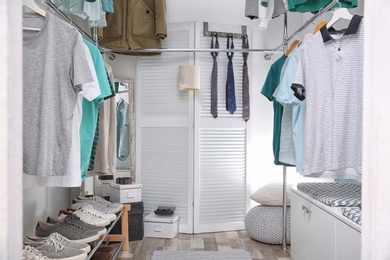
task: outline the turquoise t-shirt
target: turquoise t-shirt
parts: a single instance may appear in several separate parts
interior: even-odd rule
[[[111,95],[111,91],[107,77],[107,73],[104,65],[104,61],[100,52],[98,48],[93,44],[85,40],[83,41],[89,49],[94,65],[98,80],[101,93],[99,97],[90,102],[84,98],[82,104],[82,119],[80,129],[80,144],[81,168],[82,180],[85,180],[90,160],[92,149],[93,142],[95,134],[97,122],[97,118],[100,104],[104,101],[104,98]]]
[[[281,124],[283,112],[283,106],[279,103],[276,100],[273,96],[273,94],[278,86],[280,81],[281,70],[286,59],[285,55],[281,56],[271,67],[269,71],[261,92],[269,100],[273,102],[274,114],[273,142],[274,164],[277,165],[281,165],[290,166],[290,165],[279,162],[280,139],[281,129]]]
[[[320,10],[326,6],[332,1],[330,0],[288,0],[288,7],[289,11],[294,12],[315,12]],[[338,2],[334,7],[335,8],[341,8],[339,7],[348,8],[354,8],[358,6],[358,0],[339,0],[339,4]]]

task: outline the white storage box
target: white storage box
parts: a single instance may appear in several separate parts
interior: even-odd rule
[[[110,183],[110,200],[114,202],[125,203],[139,202],[142,200],[141,196],[141,192],[142,184],[122,184]]]
[[[154,212],[144,217],[144,236],[147,237],[170,238],[174,238],[178,234],[179,230],[179,215],[175,214],[171,215],[156,215]]]

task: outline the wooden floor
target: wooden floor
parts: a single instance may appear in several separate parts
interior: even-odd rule
[[[149,238],[144,238],[143,240],[130,242],[130,250],[121,254],[117,259],[120,260],[128,259],[143,260],[150,260],[154,251],[158,250],[181,251],[218,251],[241,250],[245,250],[249,252],[254,260],[292,260],[290,256],[289,249],[286,251],[282,250],[281,245],[273,245],[263,244],[251,239],[245,231],[234,231],[230,232],[210,233],[193,235],[185,234],[179,234],[173,239]]]

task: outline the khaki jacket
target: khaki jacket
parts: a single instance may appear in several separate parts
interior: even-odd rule
[[[161,48],[161,40],[167,38],[166,13],[166,0],[114,0],[114,13],[106,15],[107,27],[98,30],[99,36],[99,45],[107,48],[121,50],[132,50],[148,48]]]

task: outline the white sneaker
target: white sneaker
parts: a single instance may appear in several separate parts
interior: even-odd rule
[[[121,209],[120,207],[116,206],[113,205],[113,206],[105,204],[100,201],[92,200],[88,200],[82,201],[84,200],[75,199],[74,201],[77,203],[72,204],[72,208],[80,208],[86,205],[92,205],[93,208],[99,211],[101,211],[105,213],[116,213],[120,211]]]
[[[112,207],[116,207],[120,209],[121,211],[123,208],[123,204],[109,201],[103,198],[103,197],[98,196],[95,196],[91,197],[78,197],[80,200],[85,201],[89,200],[96,201],[102,204],[108,205]]]
[[[83,221],[88,224],[98,226],[106,226],[110,224],[112,222],[107,218],[103,218],[83,210],[80,209],[72,213],[77,216]]]
[[[79,210],[83,211],[88,212],[93,215],[102,218],[106,218],[110,220],[111,222],[115,220],[116,220],[117,216],[115,214],[111,213],[105,213],[101,211],[97,210],[91,205],[86,205],[79,209]]]

